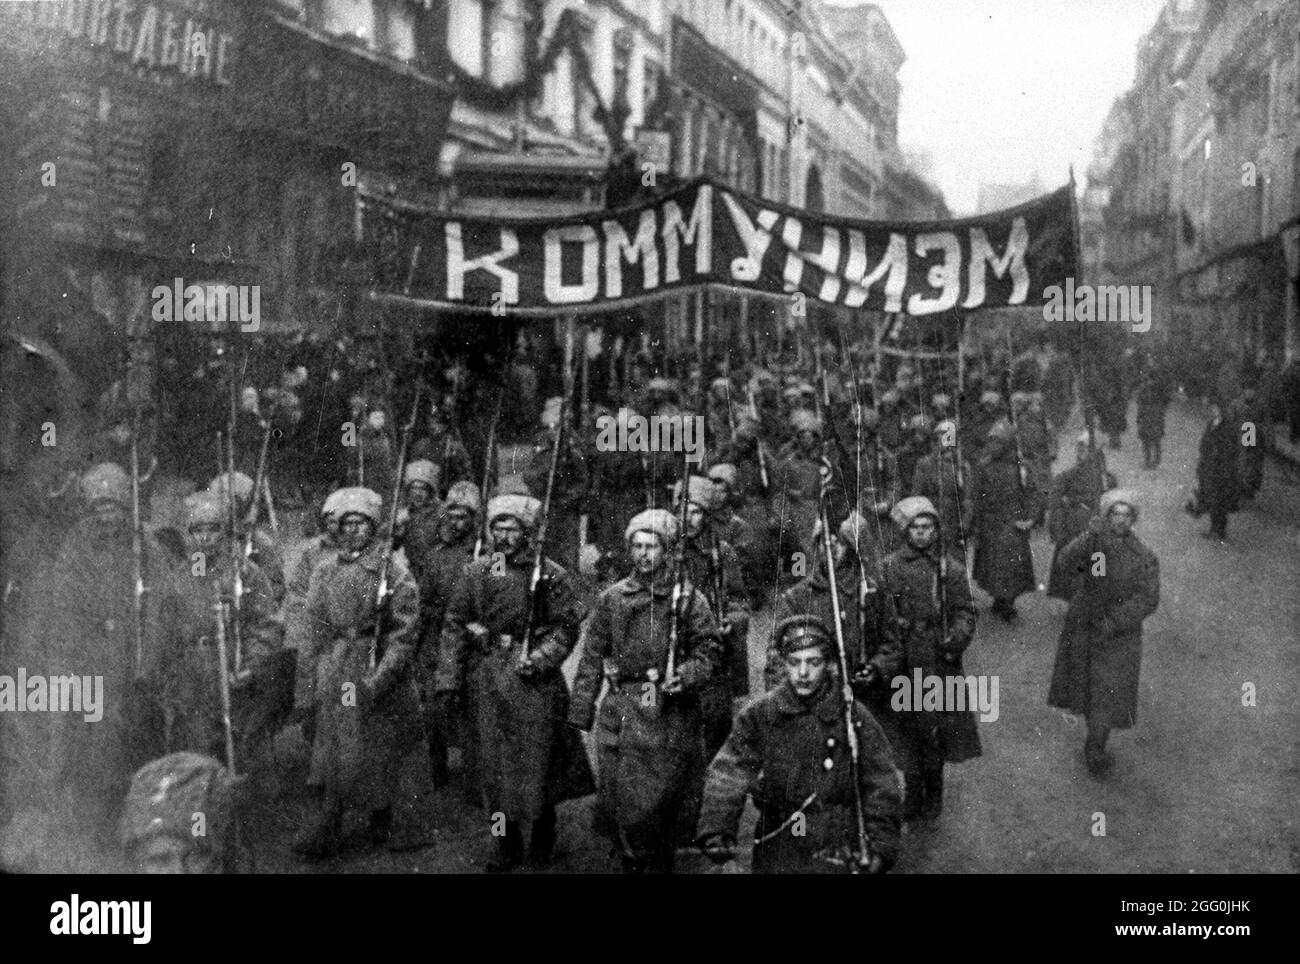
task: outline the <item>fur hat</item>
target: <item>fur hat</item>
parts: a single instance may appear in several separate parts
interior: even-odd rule
[[[127,794],[119,827],[122,844],[127,851],[158,835],[173,836],[190,843],[199,850],[223,859],[229,846],[236,792],[235,781],[221,763],[210,757],[191,752],[176,752],[148,762],[135,773]],[[193,834],[193,817],[200,813],[204,815],[204,834]]]
[[[210,491],[202,491],[189,496],[183,501],[187,528],[203,525],[224,524],[228,519],[228,504],[225,495]]]
[[[403,473],[403,483],[404,487],[414,482],[419,482],[423,483],[436,492],[439,486],[440,476],[441,471],[438,465],[426,459],[419,459],[408,462]]]
[[[446,510],[455,507],[460,507],[468,510],[472,513],[477,514],[481,508],[479,491],[473,483],[463,480],[453,484],[448,491],[444,506]]]
[[[542,507],[541,502],[531,496],[510,494],[512,495],[499,495],[489,500],[487,511],[487,520],[490,525],[500,518],[509,517],[518,520],[525,529],[532,531],[538,522]]]
[[[1135,520],[1138,512],[1137,496],[1135,490],[1116,488],[1107,491],[1102,494],[1099,501],[1099,515],[1105,518],[1114,507],[1121,504],[1126,505],[1132,510]]]
[[[625,540],[630,540],[635,532],[641,531],[649,532],[658,536],[666,548],[675,544],[678,536],[678,525],[676,517],[665,509],[647,509],[633,516],[625,529]]]
[[[382,513],[382,499],[379,494],[368,488],[358,486],[339,489],[333,494],[337,501],[337,516],[340,521],[349,514],[356,514],[369,518],[376,526],[380,524]]]
[[[909,496],[897,502],[891,511],[891,519],[900,530],[905,530],[920,515],[931,515],[937,524],[939,520],[939,515],[931,501],[927,498],[920,496]]]
[[[83,475],[79,484],[82,498],[89,507],[100,501],[112,501],[123,507],[128,507],[131,503],[131,478],[117,463],[105,462],[94,466]]]
[[[822,423],[813,412],[801,409],[791,414],[790,422],[795,432],[809,431],[820,436],[822,429]]]
[[[690,475],[687,481],[687,495],[688,501],[699,506],[706,512],[711,512],[717,507],[718,495],[717,490],[710,479],[700,475]],[[681,480],[673,485],[672,496],[674,506],[680,504]]]
[[[234,480],[233,489],[237,503],[247,502],[253,495],[254,480],[250,477],[241,472],[236,471],[233,476]],[[222,473],[210,482],[208,490],[221,495],[226,495],[230,488],[229,483],[230,473]]]

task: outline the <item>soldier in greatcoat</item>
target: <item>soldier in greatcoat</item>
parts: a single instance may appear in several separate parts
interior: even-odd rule
[[[596,830],[614,844],[626,873],[671,872],[679,832],[694,833],[694,813],[690,813],[690,828],[679,827],[680,815],[698,789],[691,782],[702,776],[704,728],[698,696],[711,675],[720,670],[721,647],[717,623],[699,587],[675,595],[676,576],[670,556],[679,534],[673,514],[661,509],[641,512],[625,528],[634,572],[601,592],[582,634],[582,654],[574,684],[574,699],[568,720],[584,732],[596,726],[595,739],[599,773]],[[597,719],[597,700],[607,683]]]
[[[885,733],[861,703],[853,703],[853,719],[858,741],[857,795],[852,784],[843,695],[832,668],[836,661],[834,635],[816,615],[806,614],[784,619],[776,630],[784,677],[779,686],[746,705],[738,714],[730,736],[709,767],[697,835],[702,849],[714,862],[725,862],[735,855],[737,828],[747,797],[752,797],[760,814],[754,831],[753,868],[754,873],[842,873],[856,862],[864,873],[885,873],[896,861],[900,834],[901,782]],[[860,796],[868,846],[858,853],[857,802]]]
[[[530,588],[535,549],[532,543],[543,505],[532,497],[513,495],[493,498],[486,507],[493,552],[468,564],[447,605],[441,632],[435,686],[439,699],[448,700],[467,679],[470,711],[477,723],[480,773],[495,851],[485,868],[490,872],[510,871],[524,859],[524,830],[528,828],[528,859],[536,865],[549,861],[556,839],[556,804],[594,792],[595,786],[578,734],[564,726],[571,698],[560,668],[575,644],[586,609],[578,597],[569,571],[545,556],[536,612],[530,612]]]
[[[1130,728],[1136,723],[1143,621],[1158,608],[1160,589],[1158,557],[1131,531],[1139,510],[1134,492],[1114,488],[1101,496],[1098,515],[1062,552],[1062,566],[1078,574],[1060,638],[1047,703],[1086,718],[1085,762],[1091,774],[1102,775],[1109,765],[1105,747],[1111,730]]]

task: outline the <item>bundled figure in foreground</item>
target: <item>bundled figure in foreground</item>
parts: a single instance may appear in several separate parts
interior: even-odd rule
[[[737,830],[747,797],[752,796],[758,811],[752,865],[754,873],[835,873],[850,870],[879,874],[891,869],[897,857],[901,822],[902,786],[884,731],[861,703],[853,701],[852,712],[858,752],[855,766],[847,733],[843,685],[833,670],[836,640],[821,618],[810,614],[784,619],[777,630],[777,647],[784,663],[785,679],[775,689],[747,704],[736,717],[730,736],[709,767],[697,835],[704,852],[718,864],[735,857]],[[867,846],[858,832],[859,808]]]
[[[1130,728],[1136,720],[1143,620],[1158,608],[1160,587],[1158,558],[1132,531],[1138,511],[1135,493],[1115,488],[1101,495],[1099,515],[1091,520],[1087,529],[1061,550],[1061,567],[1077,576],[1058,647],[1047,704],[1087,718],[1085,758],[1089,773],[1099,777],[1109,768],[1106,746],[1111,728]]]

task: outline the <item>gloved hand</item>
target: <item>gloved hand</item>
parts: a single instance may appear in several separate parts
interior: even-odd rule
[[[869,664],[853,674],[852,683],[865,687],[873,684],[881,678],[879,672],[874,664]]]
[[[735,858],[735,843],[730,838],[720,834],[713,834],[702,841],[701,849],[705,856],[716,864],[722,864]]]

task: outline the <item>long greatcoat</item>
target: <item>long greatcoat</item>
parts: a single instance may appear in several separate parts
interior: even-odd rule
[[[563,726],[570,709],[569,690],[559,669],[573,647],[587,610],[574,591],[570,574],[550,559],[545,560],[538,618],[532,635],[531,654],[537,672],[525,678],[517,669],[528,620],[528,591],[532,567],[531,552],[519,552],[512,558],[486,556],[467,565],[453,592],[443,620],[434,685],[437,692],[457,692],[463,679],[467,681],[469,713],[475,721],[480,774],[488,812],[504,812],[509,820],[532,821],[543,815],[546,807],[595,792],[595,783],[578,734]],[[488,628],[485,642],[473,642],[465,627],[474,622]]]
[[[392,593],[385,610],[378,666],[372,671],[368,663],[373,634],[382,547],[377,541],[359,556],[341,553],[324,558],[313,576],[305,612],[307,631],[298,665],[313,668],[313,685],[307,697],[315,703],[317,719],[308,784],[324,788],[328,799],[359,808],[376,810],[391,804],[402,759],[419,740],[419,704],[412,673],[419,623],[418,587],[399,554],[392,558],[388,582]],[[366,706],[361,693],[364,686],[373,688],[373,703]]]
[[[1136,721],[1143,622],[1159,605],[1159,567],[1156,555],[1133,534],[1120,538],[1107,531],[1099,534],[1084,532],[1064,547],[1061,564],[1080,573],[1060,638],[1047,703],[1116,728],[1129,728]],[[1097,565],[1095,553],[1100,553],[1105,567]]]
[[[1235,512],[1239,508],[1241,491],[1238,457],[1241,439],[1241,427],[1225,417],[1208,423],[1199,444],[1199,459],[1197,467],[1197,481],[1201,504],[1207,511]]]
[[[910,676],[918,668],[924,676],[963,676],[961,656],[972,642],[976,623],[976,616],[963,564],[951,555],[947,558],[946,577],[943,581],[946,610],[940,606],[940,565],[935,547],[923,552],[908,544],[886,558],[883,565],[885,591],[891,595],[902,627],[904,658],[903,673]],[[930,712],[899,711],[894,722],[900,730],[914,730],[923,724],[927,729],[933,714],[942,758],[947,762],[959,762],[979,756],[981,749],[974,713],[970,708],[963,711],[949,710]],[[943,646],[945,629],[951,638],[952,646],[944,656]]]
[[[1028,532],[1014,527],[1015,520],[1032,521],[1038,516],[1041,499],[1031,476],[1022,489],[1014,451],[1003,446],[998,454],[980,466],[976,474],[974,533],[976,546],[973,576],[976,582],[994,598],[1013,599],[1023,593],[1035,591],[1036,586]]]
[[[843,705],[835,685],[828,685],[808,700],[800,699],[788,682],[747,704],[738,714],[730,736],[709,767],[697,835],[700,840],[719,834],[734,840],[747,795],[752,797],[759,812],[752,865],[754,873],[835,873],[835,865],[818,858],[818,852],[836,853],[856,845],[856,819]],[[884,732],[860,702],[854,704],[853,717],[860,747],[858,781],[866,830],[872,850],[892,866],[897,856],[900,833],[901,780]],[[816,796],[805,810],[804,833],[793,833],[793,825],[782,827],[815,792]]]
[[[656,684],[665,671],[671,620],[672,580],[648,585],[634,574],[602,591],[583,630],[570,722],[581,730],[594,729],[600,783],[593,829],[610,840],[627,858],[638,859],[673,849],[677,837],[693,835],[697,810],[690,807],[700,790],[691,781],[703,779],[703,724],[698,695],[711,674],[720,670],[721,649],[717,621],[698,588],[683,601],[677,666],[685,687],[681,694],[665,696]],[[606,679],[609,684],[596,716],[596,700]]]

